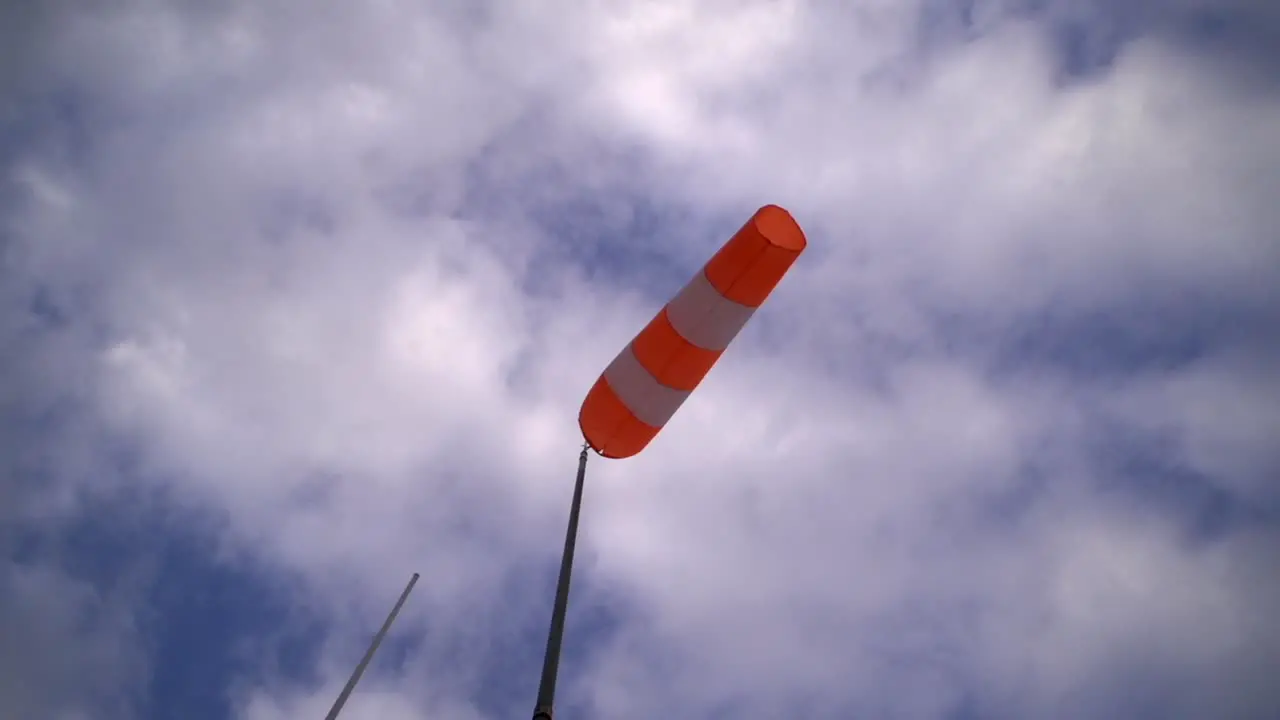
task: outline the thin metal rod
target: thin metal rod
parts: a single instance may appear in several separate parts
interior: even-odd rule
[[[533,720],[552,720],[555,689],[567,608],[573,562],[589,446],[584,446],[580,454],[568,525],[556,592],[553,611]]]
[[[419,578],[419,574],[415,572],[402,593],[383,624],[373,639],[370,646],[357,666],[329,712],[324,720],[336,720],[356,685],[362,676],[375,653]]]

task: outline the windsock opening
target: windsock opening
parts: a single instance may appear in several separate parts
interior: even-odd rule
[[[753,219],[755,225],[760,234],[773,246],[796,253],[802,252],[806,247],[807,243],[804,233],[798,224],[788,211],[776,205],[766,205],[757,212]]]

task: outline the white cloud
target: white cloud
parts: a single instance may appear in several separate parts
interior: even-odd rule
[[[228,519],[225,541],[298,574],[339,630],[325,649],[321,688],[247,678],[239,715],[253,720],[322,713],[341,685],[349,655],[409,570],[425,577],[402,621],[434,636],[401,673],[365,680],[349,717],[472,717],[494,646],[484,633],[542,633],[541,605],[505,597],[506,584],[557,552],[576,441],[575,405],[607,361],[656,308],[648,292],[685,280],[623,267],[625,290],[584,266],[565,228],[589,238],[606,263],[639,246],[690,274],[759,202],[783,202],[810,232],[811,249],[745,335],[652,447],[632,462],[592,461],[580,585],[626,598],[618,632],[592,645],[589,667],[564,667],[562,696],[599,715],[771,716],[940,718],[964,701],[995,717],[1267,716],[1280,702],[1261,677],[1280,652],[1280,635],[1264,610],[1278,591],[1261,570],[1278,557],[1270,526],[1192,546],[1175,520],[1109,495],[1087,440],[1090,418],[1103,410],[1143,429],[1174,422],[1187,463],[1247,503],[1266,498],[1275,463],[1269,374],[1252,383],[1212,358],[1160,377],[1136,367],[1113,388],[1028,367],[997,374],[989,361],[1014,332],[1046,313],[1119,315],[1150,298],[1198,296],[1213,307],[1272,307],[1280,261],[1271,189],[1280,186],[1280,101],[1159,33],[1133,41],[1105,75],[1061,85],[1043,26],[994,11],[970,42],[922,46],[919,3],[666,2],[294,6],[257,3],[213,11],[140,3],[89,12],[66,6],[41,17],[49,33],[27,82],[73,89],[84,147],[74,152],[49,133],[10,163],[12,258],[5,271],[81,303],[77,341],[46,347],[94,369],[75,396],[87,404],[89,426],[139,448],[145,482]],[[681,221],[615,238],[604,227],[642,201]],[[586,196],[606,220],[574,217],[567,200]]]
[[[6,641],[0,649],[0,691],[6,713],[15,718],[46,717],[73,720],[90,717],[118,718],[129,717],[136,704],[132,688],[143,675],[143,660],[131,605],[135,595],[123,581],[107,594],[52,567],[24,565],[7,562],[0,573],[0,628]]]

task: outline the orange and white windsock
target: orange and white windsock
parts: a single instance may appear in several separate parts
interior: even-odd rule
[[[598,453],[609,458],[626,458],[642,451],[689,396],[806,247],[807,241],[801,228],[787,211],[771,204],[762,208],[715,254],[701,270],[614,359],[587,394],[578,419],[586,442]]]

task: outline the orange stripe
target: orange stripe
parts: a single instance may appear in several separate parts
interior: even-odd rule
[[[706,264],[705,273],[712,286],[728,299],[750,307],[758,307],[768,296],[807,245],[803,232],[789,213],[778,206],[769,205],[760,209]]]
[[[597,453],[610,458],[623,458],[632,456],[642,451],[658,433],[660,429],[646,425],[638,420],[626,407],[602,376],[590,390],[580,411],[579,423],[585,439]]]
[[[640,364],[662,384],[675,389],[690,391],[695,388],[719,358],[723,351],[705,350],[694,345],[679,335],[672,325],[664,308],[640,333],[633,342],[632,349]]]

